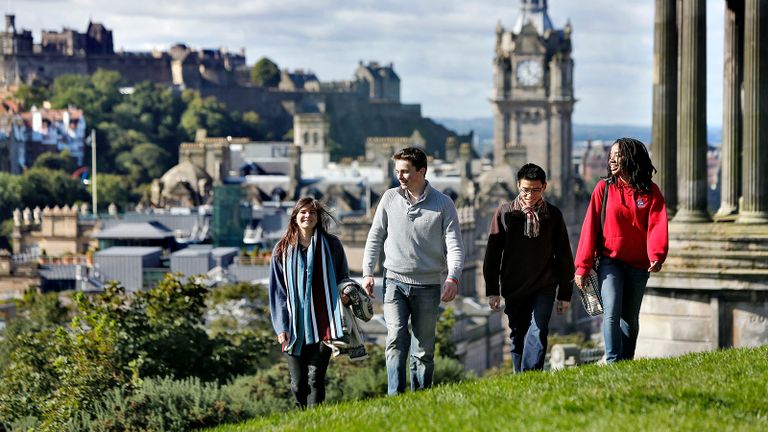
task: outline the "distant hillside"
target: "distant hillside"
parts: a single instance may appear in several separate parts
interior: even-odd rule
[[[609,141],[621,137],[628,136],[636,138],[646,143],[650,143],[651,135],[651,126],[582,124],[574,124],[574,142],[590,140],[602,140]],[[493,117],[482,117],[480,118],[466,119],[444,118],[434,120],[459,134],[467,134],[470,130],[474,131],[476,138],[474,145],[478,152],[486,152],[492,150],[493,130]],[[708,140],[711,145],[719,146],[721,142],[722,131],[720,126],[711,126],[708,131]]]
[[[211,430],[216,432],[281,431],[304,431],[310,425],[313,430],[332,431],[496,431],[517,430],[540,431],[672,431],[681,430],[696,431],[727,430],[768,431],[768,346],[750,349],[732,349],[686,355],[678,358],[636,360],[608,366],[590,365],[554,372],[535,372],[484,379],[442,386],[426,391],[320,407],[316,409],[283,413],[235,425],[219,427]]]

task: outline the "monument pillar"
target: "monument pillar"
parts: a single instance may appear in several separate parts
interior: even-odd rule
[[[666,200],[668,212],[672,213],[677,206],[677,111],[678,49],[676,0],[655,0],[653,93],[653,116],[651,146],[653,163],[658,171],[654,178]]]
[[[742,73],[744,16],[743,1],[733,0],[727,0],[725,9],[724,72],[722,149],[721,176],[721,203],[715,218],[720,220],[733,218],[739,208],[739,199],[741,195],[741,152],[742,144],[741,86],[743,77]]]
[[[707,211],[707,168],[706,164],[707,142],[706,115],[706,0],[691,0],[682,2],[681,21],[680,107],[679,127],[680,131],[680,139],[678,155],[678,210],[674,218],[674,222],[691,223],[710,221]]]
[[[768,161],[768,101],[768,53],[768,39],[768,0],[745,0],[744,49],[744,103],[743,108],[744,130],[743,153],[743,206],[737,218],[738,223],[768,223],[768,170],[763,168]]]

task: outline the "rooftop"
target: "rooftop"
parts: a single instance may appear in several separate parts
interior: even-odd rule
[[[96,256],[145,256],[157,253],[161,253],[162,249],[159,247],[149,247],[127,246],[116,246],[105,249],[105,250],[96,252]]]
[[[154,221],[137,223],[123,222],[105,229],[93,235],[98,239],[159,239],[174,238],[173,232],[159,222]]]

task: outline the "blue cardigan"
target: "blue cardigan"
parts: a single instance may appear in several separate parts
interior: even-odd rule
[[[275,333],[278,334],[285,332],[290,334],[290,318],[287,303],[287,290],[283,283],[285,282],[282,256],[277,256],[273,249],[270,267],[269,290],[270,309],[272,322]],[[328,234],[326,237],[330,248],[335,272],[337,279],[337,283],[342,280],[349,277],[349,271],[346,256],[341,241],[334,235]]]

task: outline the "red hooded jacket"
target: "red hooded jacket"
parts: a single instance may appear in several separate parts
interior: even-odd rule
[[[652,182],[650,194],[641,194],[624,182],[618,180],[608,187],[608,194],[605,219],[602,236],[600,230],[602,204],[607,182],[599,181],[592,194],[590,204],[585,216],[575,260],[576,275],[587,275],[593,266],[594,257],[596,253],[620,260],[638,269],[648,269],[652,261],[664,262],[668,252],[668,221],[665,200],[656,184]]]

